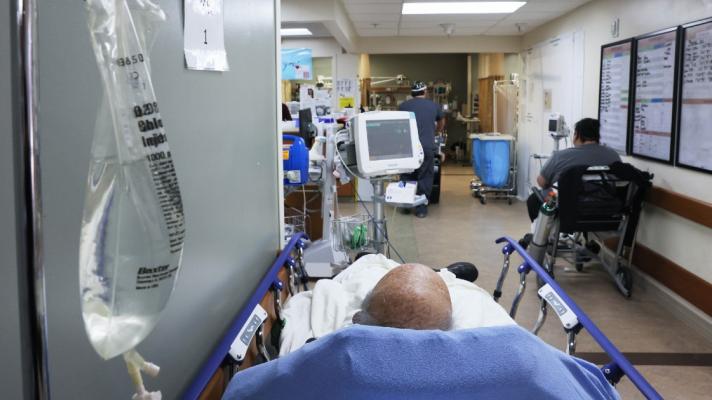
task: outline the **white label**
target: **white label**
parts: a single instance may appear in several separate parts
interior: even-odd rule
[[[417,182],[395,182],[389,184],[386,189],[385,198],[387,203],[408,204],[412,204],[415,202],[415,198],[417,187]]]
[[[570,329],[574,327],[578,324],[578,318],[565,302],[564,302],[548,283],[539,289],[538,293],[549,305],[557,314],[565,328]]]
[[[184,13],[185,17],[184,28],[184,50],[187,67],[190,69],[214,71],[229,71],[224,41],[223,8],[223,0],[184,0]]]
[[[251,315],[241,329],[230,348],[229,353],[235,360],[239,361],[243,360],[247,353],[249,346],[259,327],[267,318],[268,314],[259,304],[257,304]]]

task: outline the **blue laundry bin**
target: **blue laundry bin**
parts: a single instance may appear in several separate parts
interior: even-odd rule
[[[510,160],[510,151],[511,137],[498,139],[496,136],[485,138],[477,137],[473,139],[472,148],[472,157],[474,172],[480,179],[485,186],[496,188],[501,188],[507,185],[509,180]]]

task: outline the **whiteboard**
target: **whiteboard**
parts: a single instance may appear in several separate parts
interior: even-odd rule
[[[682,66],[679,139],[678,160],[679,165],[712,172],[712,125],[712,19],[703,22],[690,25],[684,27],[684,36]]]
[[[639,38],[636,49],[635,98],[633,114],[633,145],[632,154],[668,163],[672,161],[674,100],[675,96],[675,74],[677,46],[677,29],[663,31]]]
[[[602,46],[601,51],[600,85],[599,102],[599,114],[601,142],[621,153],[627,153],[627,141],[629,130],[629,116],[631,63],[633,46],[632,39],[627,41],[614,43]]]

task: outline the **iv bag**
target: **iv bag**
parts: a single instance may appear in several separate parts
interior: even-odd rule
[[[148,50],[155,36],[155,28],[166,16],[157,4],[150,0],[87,0],[88,21],[92,45],[103,82],[104,97],[98,113],[91,153],[80,239],[79,278],[83,320],[91,344],[102,358],[109,359],[121,354],[133,354],[126,361],[139,359],[133,350],[153,329],[172,292],[180,267],[185,230],[182,201],[159,106],[152,86]]]

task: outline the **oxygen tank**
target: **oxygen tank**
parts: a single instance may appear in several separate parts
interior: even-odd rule
[[[535,222],[535,226],[531,243],[528,249],[530,256],[541,265],[543,263],[551,230],[553,226],[557,209],[556,204],[556,193],[550,192],[547,201],[542,204],[539,211],[539,215]]]

